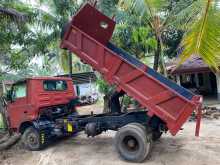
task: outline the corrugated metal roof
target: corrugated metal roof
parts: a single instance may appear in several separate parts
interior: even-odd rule
[[[171,72],[171,70],[173,75],[174,74],[191,73],[205,72],[209,72],[211,71],[207,64],[205,63],[204,62],[201,57],[199,57],[195,55],[193,55],[190,59],[186,60],[182,65],[177,68],[178,69],[175,69],[176,65],[177,65],[177,59],[173,60],[175,61],[170,62],[165,66],[167,66],[167,70]],[[175,70],[173,71],[172,71],[174,68]]]
[[[94,82],[98,79],[97,78],[94,72],[84,72],[82,73],[78,73],[72,74],[73,83],[76,84],[83,84],[87,83]],[[66,74],[64,75],[58,75],[58,77],[64,77],[62,76],[67,77],[70,75]]]

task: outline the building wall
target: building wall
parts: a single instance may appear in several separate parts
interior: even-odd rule
[[[213,97],[218,95],[220,99],[220,74],[215,74],[211,72],[205,72],[203,73],[196,73],[186,74],[176,75],[176,81],[178,84],[183,86],[194,91],[199,92],[198,94],[202,94],[204,96],[213,96]],[[194,88],[197,90],[193,90]]]

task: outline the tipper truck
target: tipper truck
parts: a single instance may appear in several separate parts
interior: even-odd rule
[[[83,131],[89,136],[93,137],[100,134],[105,131],[110,130],[116,131],[114,142],[116,150],[123,159],[133,162],[142,162],[148,157],[151,150],[153,141],[159,139],[163,133],[169,131],[174,137],[194,111],[196,115],[196,136],[200,135],[199,134],[201,115],[202,97],[194,94],[158,73],[138,60],[133,56],[113,44],[110,41],[116,24],[114,20],[104,15],[93,6],[89,4],[85,4],[72,19],[64,29],[62,40],[60,47],[68,50],[76,55],[84,62],[100,73],[109,84],[116,86],[116,91],[112,96],[110,101],[111,109],[109,113],[98,114],[80,115],[76,112],[77,99],[73,88],[73,84],[71,79],[61,77],[57,78],[45,77],[25,79],[14,84],[11,91],[8,96],[8,103],[7,107],[10,129],[16,132],[23,134],[23,139],[27,148],[31,150],[40,150],[54,138],[70,135],[75,135],[79,132]],[[125,94],[132,97],[141,104],[141,108],[131,112],[121,112],[119,98]]]
[[[107,114],[86,116],[70,117],[65,120],[67,130],[73,128],[77,130],[85,130],[88,136],[95,136],[106,130],[116,130],[115,145],[117,152],[125,159],[130,161],[139,162],[143,161],[149,155],[152,144],[152,140],[158,139],[162,133],[168,131],[174,136],[180,130],[191,114],[195,111],[197,117],[196,132],[196,136],[199,136],[199,131],[201,116],[202,97],[194,94],[188,90],[178,85],[174,82],[166,78],[141,62],[131,55],[110,42],[116,23],[114,20],[104,15],[93,6],[89,4],[85,4],[72,19],[65,28],[61,45],[61,49],[66,49],[78,56],[83,62],[91,66],[94,70],[98,71],[109,84],[116,86],[118,94],[125,93],[135,99],[144,107],[144,111],[140,111],[128,113],[122,113],[120,110],[113,113]]]

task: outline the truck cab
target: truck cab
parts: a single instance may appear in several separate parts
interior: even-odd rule
[[[29,78],[20,80],[13,84],[7,96],[8,100],[7,110],[9,121],[9,125],[10,129],[16,132],[23,134],[28,138],[29,134],[33,135],[34,131],[35,137],[39,137],[40,132],[48,131],[51,135],[54,131],[54,125],[56,119],[61,118],[76,112],[75,107],[77,98],[74,91],[72,79],[71,78],[57,77],[37,77],[33,78]],[[26,141],[29,149],[34,150],[39,148],[40,144],[38,144],[38,147],[34,147],[29,144],[27,138]],[[34,139],[32,136],[32,141]],[[44,139],[45,142],[45,134]]]

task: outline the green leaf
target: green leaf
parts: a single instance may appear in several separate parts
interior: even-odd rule
[[[205,8],[206,2],[205,0],[200,0],[194,1],[191,3],[186,3],[186,2],[182,0],[176,3],[178,4],[175,5],[175,9],[173,9],[169,14],[168,19],[167,17],[166,22],[169,26],[170,25],[174,26],[179,29],[186,30],[190,28],[194,22],[198,20],[201,14],[201,11]]]
[[[146,18],[153,18],[158,12],[162,10],[163,7],[169,3],[167,0],[120,0],[120,6],[121,6],[127,10],[129,9],[133,10],[139,15]]]
[[[158,10],[162,10],[160,9],[162,8],[170,2],[166,0],[143,0],[145,1],[145,5],[146,4],[150,7]]]
[[[150,38],[146,40],[146,44],[150,46],[152,48],[150,49],[155,49],[157,46],[157,40],[154,38]]]
[[[219,71],[220,61],[220,20],[220,12],[219,8],[216,8],[217,3],[210,1],[212,0],[207,0],[206,8],[205,8],[203,13],[198,21],[193,24],[193,25],[189,32],[187,33],[182,42],[183,51],[180,57],[180,60],[179,65],[181,64],[192,55],[197,55],[201,57],[204,61],[206,63],[212,68]]]

